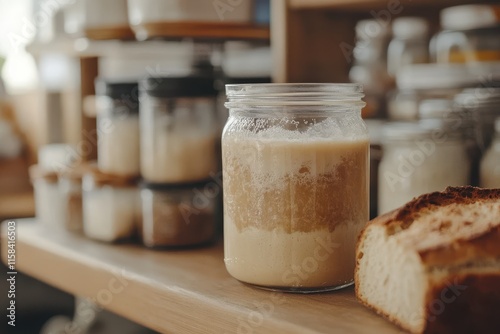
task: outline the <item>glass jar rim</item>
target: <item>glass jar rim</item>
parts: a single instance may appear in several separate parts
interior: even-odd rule
[[[253,106],[340,106],[344,105],[361,107],[366,106],[362,99],[364,96],[362,84],[350,83],[260,83],[258,84],[230,84],[226,85],[226,93],[228,100],[224,105],[229,108],[242,107],[246,105]]]

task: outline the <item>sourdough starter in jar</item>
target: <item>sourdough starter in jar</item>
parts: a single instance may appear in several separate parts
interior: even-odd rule
[[[360,117],[360,96],[352,111],[338,111],[339,107],[335,105],[329,106],[329,110],[309,115],[303,111],[314,110],[315,106],[306,106],[299,111],[284,113],[277,119],[269,109],[268,115],[254,111],[250,106],[248,110],[233,108],[228,122],[225,128],[222,141],[224,192],[224,219],[225,263],[230,274],[241,281],[262,287],[304,292],[329,290],[346,286],[352,282],[355,262],[354,255],[356,239],[368,219],[368,188],[369,142],[365,127]],[[274,89],[286,89],[287,85],[262,85]],[[317,89],[311,86],[303,89]]]

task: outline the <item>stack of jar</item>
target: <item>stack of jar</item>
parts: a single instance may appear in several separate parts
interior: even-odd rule
[[[386,62],[387,56],[387,49],[390,38],[390,26],[384,22],[376,20],[362,20],[357,23],[356,28],[356,44],[353,50],[354,63],[349,73],[349,79],[353,82],[362,84],[364,88],[366,105],[362,111],[363,118],[371,118],[382,117],[385,113],[385,94],[393,85],[393,79],[388,75]]]
[[[217,201],[221,191],[218,148],[219,129],[217,125],[216,100],[217,95],[212,74],[197,73],[182,77],[152,77],[142,81],[140,85],[141,102],[140,109],[141,149],[140,168],[143,181],[141,185],[142,215],[142,242],[149,247],[190,246],[209,242],[214,238],[216,229],[215,213]]]
[[[97,163],[89,166],[83,176],[82,186],[83,190],[83,229],[86,236],[93,239],[106,242],[115,242],[133,239],[136,234],[139,224],[140,213],[139,209],[137,183],[139,175],[139,107],[137,83],[109,82],[102,80],[96,80],[96,93],[97,127],[98,145],[98,158]]]
[[[35,207],[37,219],[41,224],[53,228],[64,228],[71,231],[78,232],[82,231],[82,213],[81,184],[82,176],[86,168],[79,158],[78,152],[74,147],[64,144],[51,144],[43,147],[39,150],[38,159],[38,164],[30,167],[30,177],[34,187],[35,203]]]

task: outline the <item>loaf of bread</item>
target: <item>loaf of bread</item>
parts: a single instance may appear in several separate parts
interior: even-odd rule
[[[418,197],[404,206],[371,221],[361,233],[356,250],[355,288],[357,297],[362,303],[406,330],[415,333],[500,333],[500,189],[483,189],[471,187],[451,187],[442,192],[435,192]]]

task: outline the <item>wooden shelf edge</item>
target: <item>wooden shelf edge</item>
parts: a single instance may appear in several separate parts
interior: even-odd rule
[[[474,3],[472,0],[445,0],[441,1],[429,0],[402,0],[398,1],[376,0],[288,0],[290,8],[295,9],[353,9],[368,12],[375,9],[385,8],[391,6],[399,6],[404,7],[409,6],[413,7],[424,6],[443,7],[463,4]],[[483,2],[495,2],[490,0],[486,0]]]
[[[123,317],[160,332],[221,333],[304,333],[312,334],[329,333],[336,331],[354,333],[400,333],[398,329],[359,304],[354,298],[352,288],[327,294],[303,295],[274,293],[248,287],[231,278],[224,269],[222,243],[203,249],[169,251],[151,251],[136,245],[109,245],[91,241],[64,231],[50,231],[30,220],[17,220],[16,269],[69,293],[96,301],[105,308]],[[7,242],[4,224],[2,228],[2,261],[6,261]]]

